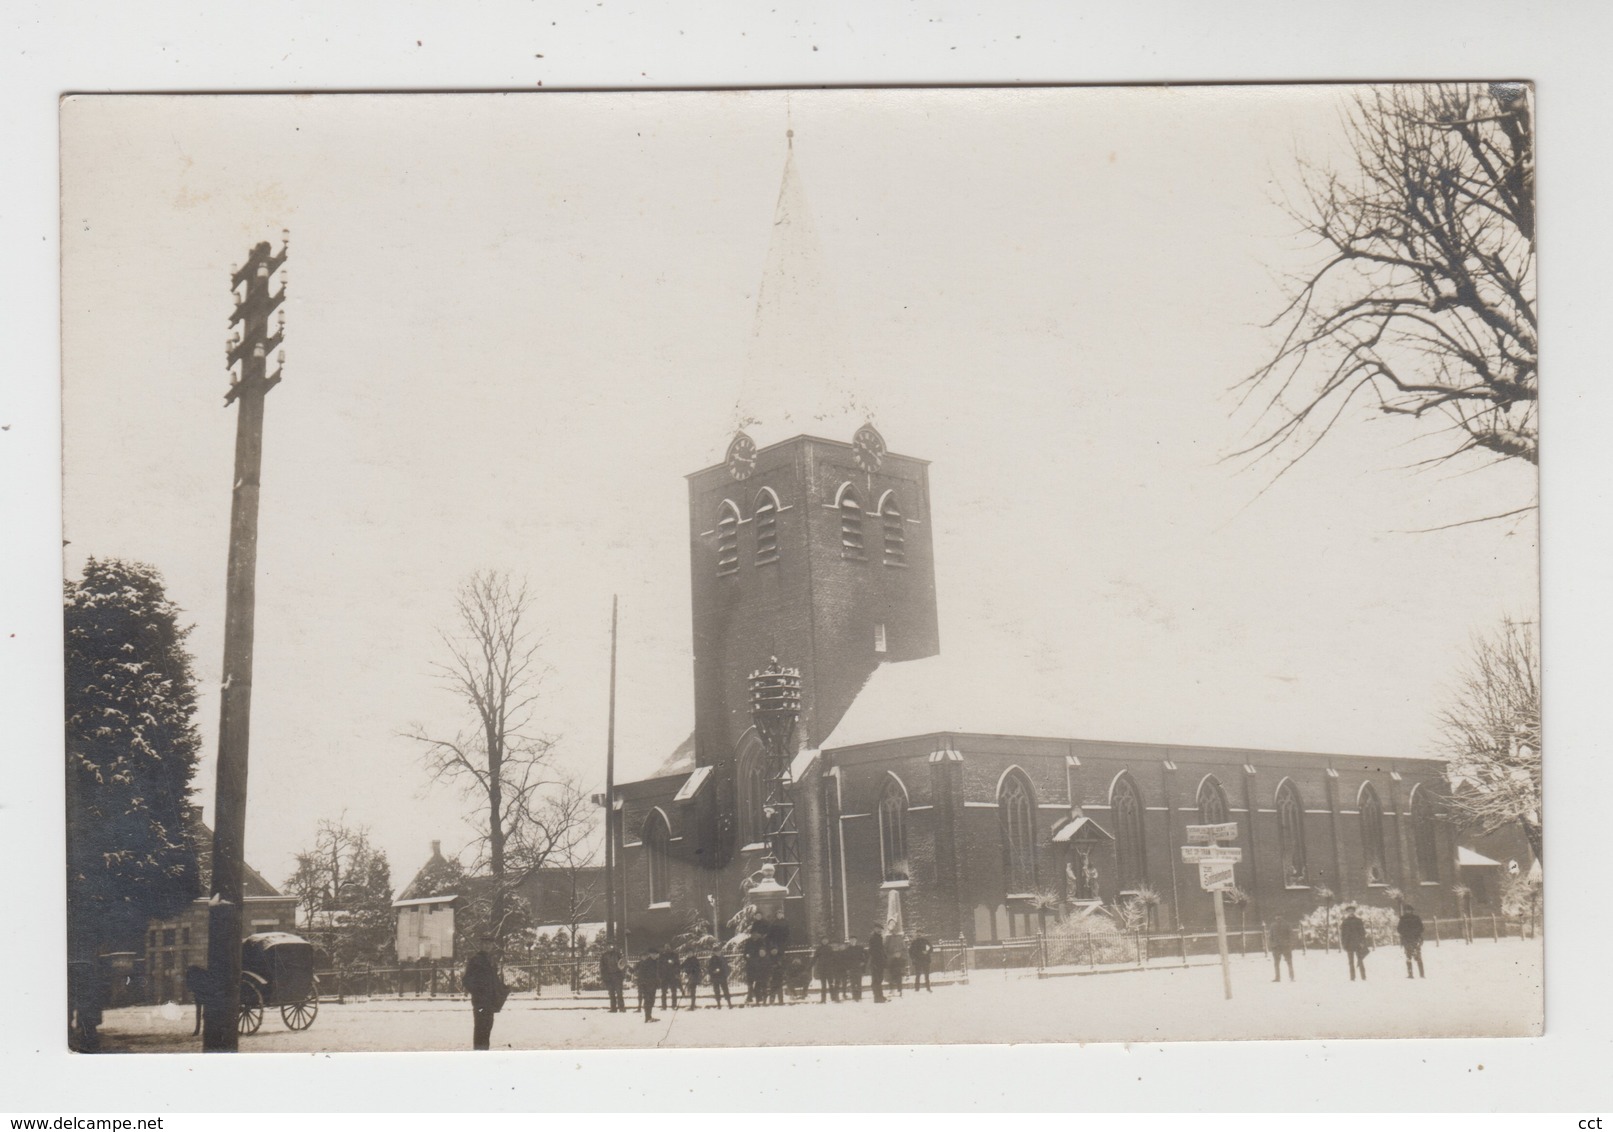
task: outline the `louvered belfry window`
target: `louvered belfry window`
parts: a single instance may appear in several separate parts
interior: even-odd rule
[[[863,531],[863,511],[854,493],[848,490],[842,494],[839,505],[842,548],[842,558],[865,560],[866,556]]]
[[[765,565],[778,561],[778,521],[779,505],[777,499],[770,490],[764,488],[757,496],[753,515],[756,535],[756,565]]]
[[[737,572],[739,559],[738,550],[739,528],[739,516],[732,504],[725,502],[719,512],[717,527],[717,574],[721,576]]]
[[[881,517],[883,541],[883,561],[886,566],[905,566],[905,530],[904,521],[894,495],[888,493],[882,504]]]

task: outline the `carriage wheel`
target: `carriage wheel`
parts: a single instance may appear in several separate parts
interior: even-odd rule
[[[238,1019],[238,1033],[248,1035],[256,1033],[262,1024],[264,1011],[261,994],[251,982],[243,981],[240,991],[241,998]]]
[[[288,1028],[294,1031],[306,1030],[313,1023],[318,1012],[318,999],[316,994],[310,993],[308,998],[300,1002],[284,1005],[280,1008],[283,1021]]]

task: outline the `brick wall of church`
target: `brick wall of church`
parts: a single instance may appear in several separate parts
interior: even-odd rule
[[[903,740],[831,755],[839,769],[846,865],[840,901],[854,931],[864,933],[884,915],[891,888],[882,871],[877,811],[880,793],[894,777],[906,787],[911,801],[905,824],[912,879],[901,891],[907,916],[935,935],[1019,935],[1035,929],[1030,903],[1010,900],[997,795],[1004,775],[1016,769],[1030,782],[1036,809],[1036,891],[1066,896],[1066,848],[1052,842],[1053,829],[1071,814],[1070,802],[1110,834],[1118,833],[1109,803],[1117,776],[1129,774],[1143,805],[1143,842],[1146,883],[1160,895],[1155,928],[1201,930],[1213,926],[1213,905],[1199,887],[1197,869],[1179,859],[1188,824],[1199,824],[1199,787],[1210,774],[1224,787],[1229,820],[1238,823],[1243,862],[1235,868],[1239,885],[1251,894],[1251,923],[1281,913],[1294,919],[1319,906],[1317,890],[1326,885],[1342,901],[1389,905],[1388,888],[1397,886],[1426,911],[1454,914],[1455,831],[1443,821],[1434,822],[1436,878],[1418,875],[1410,810],[1411,790],[1440,791],[1443,765],[1429,760],[1374,761],[1317,755],[991,737],[951,737],[960,754],[955,870],[939,851],[946,814],[934,808],[936,775],[929,753],[939,744],[936,738]],[[1306,875],[1290,885],[1283,871],[1275,794],[1283,781],[1292,781],[1303,807]],[[1370,781],[1382,803],[1383,876],[1370,882],[1358,792]],[[1121,899],[1113,849],[1096,853],[1100,895],[1109,904]]]

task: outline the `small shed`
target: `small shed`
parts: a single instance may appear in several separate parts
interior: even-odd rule
[[[1506,871],[1501,863],[1466,846],[1458,846],[1457,859],[1461,880],[1471,891],[1471,908],[1481,907],[1493,909],[1499,907],[1503,888],[1506,882]]]
[[[454,894],[393,901],[392,907],[397,911],[396,952],[400,963],[454,958],[455,911],[464,898]]]

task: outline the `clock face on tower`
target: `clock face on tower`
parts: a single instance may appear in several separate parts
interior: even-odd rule
[[[754,442],[741,431],[734,438],[729,447],[725,462],[732,477],[737,480],[743,480],[749,477],[754,470],[756,461],[756,448]]]
[[[886,453],[885,441],[871,424],[866,424],[855,433],[853,440],[854,453],[858,464],[865,471],[871,473],[878,469]]]

